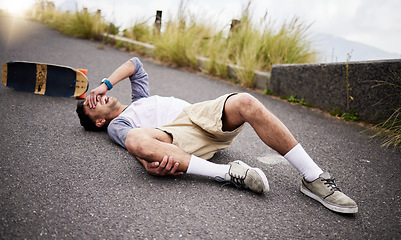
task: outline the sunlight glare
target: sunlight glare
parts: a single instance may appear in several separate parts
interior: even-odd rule
[[[2,20],[0,22],[0,47],[4,47],[8,48],[16,46],[22,41],[27,38],[31,37],[35,33],[37,29],[36,25],[32,26],[31,24],[28,28],[27,22],[23,18],[25,14],[25,11],[33,5],[34,0],[9,0],[6,4],[0,0],[0,9],[6,10],[11,16],[9,17],[2,17]]]
[[[5,10],[12,15],[17,16],[23,16],[25,12],[32,4],[32,0],[19,0],[15,1],[7,1],[4,7]]]

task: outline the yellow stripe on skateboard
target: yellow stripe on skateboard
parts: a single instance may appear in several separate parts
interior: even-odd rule
[[[85,92],[87,88],[87,78],[82,72],[78,71],[76,71],[76,83],[74,95],[76,97],[80,96],[85,93]]]
[[[4,63],[2,67],[2,81],[5,87],[6,85],[7,87],[7,73],[8,69],[6,68],[8,68],[8,64],[6,63]]]
[[[39,94],[44,95],[45,93],[46,87],[47,69],[47,65],[45,64],[37,64],[36,82],[35,89],[35,94]]]

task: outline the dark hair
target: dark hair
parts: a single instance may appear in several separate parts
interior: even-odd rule
[[[80,120],[80,124],[83,126],[86,131],[105,131],[107,130],[107,126],[106,124],[101,127],[97,127],[94,121],[90,118],[88,114],[85,113],[84,106],[84,101],[79,101],[77,104],[77,106],[76,111]]]

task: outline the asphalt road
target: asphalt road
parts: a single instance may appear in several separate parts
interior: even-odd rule
[[[140,164],[127,152],[110,141],[107,134],[86,132],[80,127],[75,111],[77,99],[42,96],[12,90],[0,85],[0,216],[0,239],[398,239],[401,235],[400,177],[401,161],[401,152],[382,148],[379,141],[371,138],[367,127],[335,119],[315,110],[298,106],[198,74],[167,67],[141,58],[150,77],[151,93],[166,96],[175,96],[194,103],[203,100],[211,99],[230,92],[243,91],[251,93],[283,121],[319,165],[335,177],[340,188],[359,203],[359,213],[350,216],[333,213],[299,192],[300,174],[274,151],[264,145],[248,125],[231,146],[214,157],[213,162],[224,163],[238,159],[260,168],[267,174],[272,190],[265,196],[227,186],[221,189],[221,184],[209,178],[186,175],[175,177],[159,178],[148,175]],[[99,50],[100,43],[86,40],[70,38],[37,23],[0,17],[0,63],[15,60],[46,62],[88,69],[88,76],[92,88],[133,55],[107,46]],[[130,102],[129,81],[116,86],[110,93],[126,105]]]

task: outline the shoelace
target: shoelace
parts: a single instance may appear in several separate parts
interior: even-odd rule
[[[331,188],[332,191],[342,191],[336,186],[335,182],[335,178],[330,178],[328,179],[321,179],[321,181],[324,181],[324,184]]]
[[[245,175],[243,178],[239,176],[231,175],[231,179],[230,181],[226,181],[224,178],[219,177],[215,177],[216,180],[220,182],[226,182],[221,186],[220,190],[222,190],[223,187],[227,185],[232,184],[236,187],[240,189],[245,188],[246,188],[245,181],[244,183],[245,177]]]

